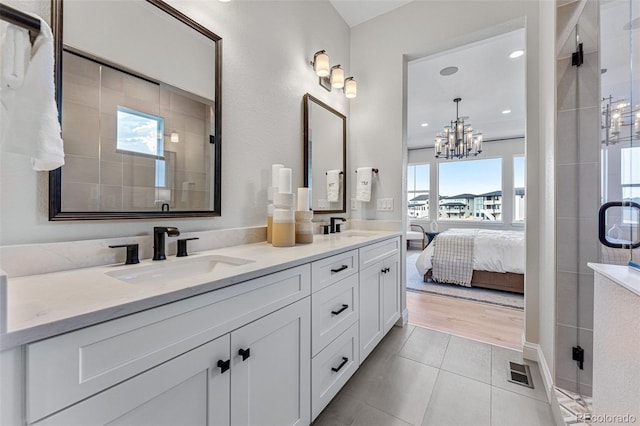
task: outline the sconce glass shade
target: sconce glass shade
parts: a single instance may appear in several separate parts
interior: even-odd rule
[[[334,88],[339,89],[343,88],[345,83],[344,82],[345,78],[344,77],[344,71],[341,67],[341,65],[336,65],[331,68],[331,76],[330,78],[331,82],[331,86]]]
[[[325,77],[329,76],[330,70],[329,57],[324,50],[322,50],[315,53],[313,62],[314,70],[319,77]]]
[[[171,133],[170,137],[170,141],[174,143],[179,143],[179,134],[175,131]]]
[[[357,95],[357,84],[353,77],[349,77],[344,80],[344,89],[345,97],[350,98],[355,98]]]

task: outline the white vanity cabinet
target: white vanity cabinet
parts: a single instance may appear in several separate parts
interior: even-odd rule
[[[232,370],[242,357],[238,355],[241,345],[249,349],[254,342],[263,348],[271,342],[271,347],[237,367],[238,375],[248,366],[255,365],[273,372],[275,367],[262,365],[280,362],[274,355],[276,348],[281,342],[274,339],[282,332],[273,329],[274,318],[292,325],[288,330],[298,348],[283,355],[290,369],[295,365],[300,371],[288,373],[309,377],[309,336],[310,320],[308,296],[310,292],[310,265],[303,265],[215,291],[27,345],[26,370],[27,396],[27,423],[33,423],[71,405],[108,389],[111,396],[123,392],[125,401],[132,385],[125,381],[136,377],[140,383],[153,383],[153,374],[146,381],[140,374],[160,364],[177,360],[204,344],[231,332],[231,346],[226,345],[226,356],[218,355],[223,361],[230,359]],[[214,373],[218,359],[214,359],[211,364],[198,366],[196,371],[203,372],[210,367]],[[251,368],[251,377],[261,373],[256,368]],[[270,390],[261,399],[273,398]],[[302,402],[297,400],[288,402],[293,406]],[[252,395],[253,401],[260,401],[260,396]],[[76,412],[74,406],[66,417]],[[187,380],[191,375],[175,380]],[[289,305],[299,300],[299,305]],[[307,402],[306,419],[309,412]]]
[[[239,425],[262,424],[283,425],[309,425],[309,382],[310,378],[309,347],[309,299],[306,298],[186,353],[42,420],[36,425],[141,425]]]
[[[191,425],[229,425],[230,392],[229,394],[231,372],[217,366],[218,362],[229,360],[229,335],[225,335],[115,386],[59,412],[35,424],[43,426],[48,425],[80,426],[95,425],[135,425],[146,424],[171,426],[180,424]]]
[[[362,362],[400,317],[400,292],[399,277],[400,237],[392,234],[369,243],[347,244],[348,237],[324,240],[331,255],[318,250],[309,261],[270,269],[271,273],[211,291],[163,304],[135,313],[8,349],[1,353],[0,422],[32,425],[176,425],[309,425],[357,370]]]
[[[359,283],[360,289],[359,293],[360,315],[359,331],[360,347],[360,362],[361,364],[400,317],[400,288],[399,284],[400,278],[400,240],[395,238],[370,245],[360,249],[360,274]]]

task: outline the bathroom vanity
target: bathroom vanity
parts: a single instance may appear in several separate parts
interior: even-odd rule
[[[593,380],[593,414],[598,422],[622,424],[623,423],[634,423],[640,419],[640,364],[637,359],[640,348],[640,323],[638,315],[640,311],[640,271],[633,270],[627,266],[589,263],[589,267],[595,271],[594,295]]]
[[[207,251],[181,259],[171,258],[162,262],[142,261],[140,265],[114,265],[9,279],[7,333],[2,336],[2,424],[94,424],[256,424],[305,425],[310,423],[325,407],[400,317],[400,233],[393,232],[350,231],[336,235],[316,235],[314,244],[283,249],[260,243]]]

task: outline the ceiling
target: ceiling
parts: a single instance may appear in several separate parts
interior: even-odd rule
[[[454,98],[461,97],[460,116],[470,117],[467,121],[475,130],[482,131],[484,140],[524,136],[526,110],[525,105],[525,56],[512,60],[507,55],[517,49],[524,49],[526,32],[522,29],[463,46],[424,58],[412,61],[408,64],[407,129],[407,141],[409,149],[434,146],[434,136],[456,116]],[[329,0],[348,25],[352,27],[398,8],[414,0]],[[459,67],[459,72],[449,76],[440,76],[440,70],[449,66]],[[501,112],[509,108],[512,112],[506,115]],[[429,123],[423,128],[422,123]]]
[[[525,30],[521,29],[409,62],[408,66],[407,101],[407,143],[409,149],[433,147],[435,135],[456,116],[456,106],[452,99],[459,97],[463,99],[459,104],[459,115],[469,117],[464,123],[472,125],[474,130],[481,131],[485,140],[524,136],[526,111],[525,96],[525,55],[514,59],[508,58],[511,52],[525,47]],[[446,76],[440,75],[441,69],[451,66],[459,67],[457,73]],[[511,110],[510,114],[502,114],[506,110]],[[421,125],[428,122],[426,127]]]
[[[348,25],[352,27],[402,6],[414,0],[329,0]]]

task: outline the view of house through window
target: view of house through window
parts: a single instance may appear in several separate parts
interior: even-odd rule
[[[443,220],[502,221],[502,158],[491,158],[490,159],[444,162],[439,163],[438,212],[438,219]]]
[[[525,187],[525,156],[515,156],[514,161],[513,168],[514,180],[513,186],[514,190],[514,202],[513,206],[514,216],[514,221],[524,221],[525,219],[526,206]]]
[[[430,181],[429,176],[430,172],[430,168],[429,164],[408,165],[407,181],[408,201],[408,217],[412,218],[429,219],[429,195]]]

